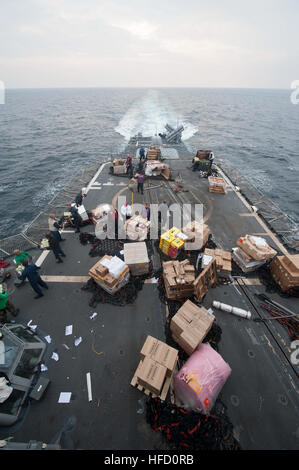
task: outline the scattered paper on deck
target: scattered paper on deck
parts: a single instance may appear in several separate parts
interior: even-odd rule
[[[66,325],[65,332],[66,337],[67,335],[71,335],[73,330],[73,325],[68,325],[67,327]]]
[[[58,403],[68,403],[70,402],[72,393],[70,392],[61,392],[59,398]]]

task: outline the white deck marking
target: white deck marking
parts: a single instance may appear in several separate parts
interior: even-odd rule
[[[45,250],[47,251],[43,251],[42,253],[35,263],[36,266],[40,267],[43,262],[47,256],[49,254],[50,250]]]
[[[105,162],[107,163],[103,163],[90,182],[87,187],[87,191],[85,192],[88,192],[91,187],[96,181],[98,177],[102,171],[105,166],[109,163],[111,162]]]

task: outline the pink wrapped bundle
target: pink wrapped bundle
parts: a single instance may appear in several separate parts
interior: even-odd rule
[[[209,414],[214,405],[217,398],[222,388],[231,372],[231,368],[213,348],[208,344],[201,344],[195,352],[190,357],[174,379],[174,385],[175,393],[185,408],[195,410],[205,414]]]

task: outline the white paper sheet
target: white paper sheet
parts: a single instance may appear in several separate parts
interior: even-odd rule
[[[61,392],[59,398],[58,403],[68,403],[70,402],[72,393],[70,392]]]
[[[69,325],[65,327],[65,335],[68,336],[66,335],[71,335],[73,330],[73,325]]]

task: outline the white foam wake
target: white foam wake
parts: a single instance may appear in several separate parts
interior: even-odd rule
[[[168,123],[171,127],[176,127],[182,124],[185,127],[181,139],[186,140],[193,136],[199,130],[194,125],[188,122],[180,115],[174,111],[164,95],[163,97],[158,90],[148,90],[144,96],[133,103],[132,105],[125,114],[115,129],[115,131],[124,136],[126,140],[140,132],[141,132],[143,136],[153,136],[159,133],[165,132],[165,125]]]

